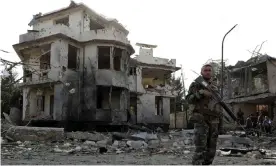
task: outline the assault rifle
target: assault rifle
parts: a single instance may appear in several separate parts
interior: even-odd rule
[[[222,99],[219,94],[216,93],[203,78],[202,76],[197,73],[193,71],[195,73],[200,76],[194,81],[196,82],[206,89],[210,92],[211,92],[211,93],[214,98],[223,108],[231,118],[235,121],[237,120],[236,116],[235,115],[231,110],[222,100]]]

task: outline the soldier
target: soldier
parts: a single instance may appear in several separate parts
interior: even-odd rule
[[[218,103],[214,100],[213,100],[211,92],[210,92],[202,87],[197,82],[193,82],[189,88],[188,94],[186,98],[189,104],[189,121],[194,124],[194,141],[196,149],[195,148],[195,153],[192,160],[192,165],[209,165],[213,162],[216,152],[216,146],[219,132],[222,128],[222,109]],[[205,81],[208,82],[210,87],[217,92],[219,92],[217,88],[211,80],[212,72],[212,66],[208,64],[203,66],[201,70],[201,74]]]

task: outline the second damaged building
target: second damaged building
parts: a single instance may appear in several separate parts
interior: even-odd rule
[[[140,93],[146,93],[142,84],[142,75],[137,74],[136,80],[129,76],[134,72],[133,67],[140,69],[139,65],[152,60],[152,68],[160,68],[160,66],[171,66],[170,72],[175,70],[175,60],[171,61],[164,59],[153,58],[152,55],[145,52],[138,56],[136,66],[129,67],[133,60],[129,57],[135,52],[127,37],[129,32],[115,19],[109,19],[98,14],[82,3],[78,4],[72,2],[68,7],[45,14],[37,14],[29,24],[34,28],[27,33],[20,35],[19,43],[13,46],[21,60],[24,62],[24,81],[21,85],[23,89],[23,111],[22,120],[27,121],[31,120],[61,121],[65,120],[87,122],[101,122],[117,124],[128,121],[132,117],[134,123],[139,123],[148,122],[169,123],[169,110],[169,101],[160,97],[162,104],[155,104],[155,100],[144,99],[151,103],[146,102],[140,105],[139,100],[135,101],[133,97]],[[164,112],[157,115],[153,114],[156,107]],[[155,91],[156,96],[162,96],[162,92]],[[133,106],[138,109],[132,109],[134,101],[138,104]],[[133,110],[134,112],[131,117],[127,115]],[[158,118],[162,115],[167,118]]]
[[[232,67],[228,67],[228,94],[226,102],[232,105],[236,113],[240,108],[242,112],[243,111],[246,117],[251,114],[255,115],[256,111],[261,112],[268,116],[272,119],[276,117],[276,59],[267,55],[259,55],[252,58],[245,62],[239,61],[236,65]]]
[[[176,93],[172,86],[169,83],[169,79],[172,73],[180,69],[179,67],[176,67],[176,60],[171,58],[171,60],[162,58],[154,57],[153,54],[153,49],[158,46],[139,43],[135,44],[140,47],[139,54],[135,58],[131,59],[130,64],[129,78],[130,100],[130,107],[132,115],[131,121],[135,123],[140,123],[163,124],[167,127],[169,127],[170,121],[170,103],[172,98],[176,97]]]

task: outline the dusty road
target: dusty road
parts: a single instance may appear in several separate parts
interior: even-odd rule
[[[185,164],[190,164],[193,150],[193,148],[182,148],[174,151],[166,152],[158,155],[154,149],[154,152],[147,149],[133,150],[127,150],[117,155],[116,152],[108,152],[104,154],[101,154],[95,149],[94,153],[90,150],[85,150],[86,147],[82,146],[82,150],[77,152],[72,153],[72,154],[54,151],[53,150],[58,144],[51,144],[42,144],[36,145],[32,144],[8,145],[2,145],[1,150],[1,164],[6,165],[16,165],[20,164],[37,165],[53,165],[66,164],[71,165],[104,164],[118,164],[116,165],[130,164],[134,165],[139,164],[153,165],[168,164],[176,165]],[[276,164],[276,160],[260,159],[253,158],[249,156],[234,157],[224,156],[216,156],[215,160],[213,164],[234,165],[271,165]],[[160,153],[160,150],[157,151]]]
[[[138,153],[116,154],[109,154],[87,155],[83,154],[79,155],[64,155],[60,154],[50,153],[40,152],[42,153],[30,153],[29,155],[13,156],[1,156],[1,164],[6,165],[28,164],[33,165],[38,165],[36,164],[45,165],[53,165],[66,164],[71,165],[104,164],[102,165],[109,164],[114,164],[118,165],[129,164],[134,165],[138,164],[153,165],[164,165],[168,164],[177,165],[186,164],[190,164],[191,158],[191,154],[187,155],[179,155],[181,156],[176,155],[166,154],[151,155],[144,153]],[[226,165],[275,165],[276,163],[271,160],[261,159],[254,159],[242,157],[223,157],[217,156],[213,164]]]
[[[164,164],[180,165],[191,164],[191,159],[194,150],[193,141],[193,135],[192,131],[185,130],[181,131],[171,131],[167,133],[150,134],[143,132],[134,132],[135,138],[143,138],[143,140],[134,140],[129,138],[125,139],[120,139],[104,133],[97,133],[91,134],[79,132],[67,135],[65,139],[58,141],[47,142],[39,141],[22,141],[11,142],[5,141],[1,142],[1,164],[6,165],[28,164],[29,165],[57,165],[62,164],[75,165],[112,164],[121,165],[125,164],[138,165],[166,165]],[[218,150],[213,164],[226,165],[276,165],[276,143],[276,139],[272,137],[264,137],[255,140],[255,137],[251,138],[227,135],[220,135],[218,143]],[[236,153],[232,150],[220,151],[227,147],[239,149],[254,149],[256,150]],[[258,149],[266,149],[266,153],[262,154]],[[275,158],[275,159],[264,159],[266,158]]]

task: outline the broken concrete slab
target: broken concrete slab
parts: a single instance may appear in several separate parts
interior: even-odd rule
[[[123,133],[113,132],[115,133],[112,133],[112,139],[114,140],[118,140],[127,139],[136,141],[140,140],[143,141],[146,139],[135,136],[133,136]]]
[[[183,130],[180,132],[182,137],[193,137],[194,133],[194,132],[193,128],[192,130]]]
[[[221,145],[230,146],[228,145],[237,146],[242,146],[251,147],[255,144],[254,143],[251,139],[247,137],[243,137],[228,135],[219,135],[218,142]]]
[[[143,141],[127,141],[127,145],[132,148],[135,149],[147,148],[148,147],[147,143],[146,143]]]
[[[66,133],[66,138],[71,139],[83,140],[96,141],[104,140],[105,138],[105,136],[99,133],[92,133],[86,132],[82,132],[76,131],[78,132],[70,132]]]
[[[3,114],[5,118],[5,119],[10,125],[14,125],[12,121],[7,113],[3,112]]]
[[[10,110],[10,115],[9,113],[10,120],[11,120],[13,124],[19,125],[21,121],[21,112],[18,108],[14,107],[13,106]]]
[[[141,127],[137,125],[132,125],[128,124],[128,127],[132,129],[137,130],[148,132],[152,132],[153,131],[148,128],[144,126]]]
[[[91,141],[87,140],[84,142],[84,146],[85,145],[95,146],[96,144],[96,142],[95,141]]]
[[[148,147],[151,148],[158,148],[160,145],[160,141],[158,140],[150,140],[148,143]]]
[[[64,128],[56,128],[38,127],[34,127],[18,126],[14,126],[7,130],[7,131],[6,135],[13,139],[15,141],[62,141],[64,138]]]
[[[153,134],[145,132],[141,132],[133,135],[131,136],[134,137],[140,138],[146,141],[154,140],[158,140],[158,138],[156,134]]]
[[[96,145],[97,143],[97,146],[102,147],[106,147],[108,143],[108,140],[100,140],[102,141],[97,141]]]

